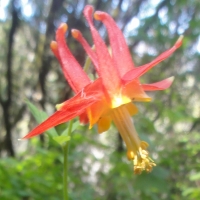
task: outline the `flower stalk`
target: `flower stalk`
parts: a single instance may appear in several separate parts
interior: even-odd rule
[[[63,146],[63,154],[64,158],[63,167],[63,198],[64,200],[68,200],[68,192],[69,194],[68,190],[69,192],[68,187],[68,158],[69,148],[70,140],[66,142]],[[69,134],[67,135],[71,137],[73,122],[73,121],[72,119],[69,123],[68,133]]]

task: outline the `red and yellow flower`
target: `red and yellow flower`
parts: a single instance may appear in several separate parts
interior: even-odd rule
[[[22,139],[33,137],[40,134],[50,128],[79,116],[81,122],[85,123],[89,122],[89,128],[97,124],[99,134],[109,129],[112,120],[117,128],[127,147],[127,158],[133,161],[135,173],[140,173],[144,170],[150,172],[155,164],[149,157],[147,149],[148,145],[146,142],[140,140],[136,131],[131,117],[138,112],[137,107],[132,103],[135,101],[143,101],[147,102],[152,99],[144,92],[148,91],[163,90],[169,88],[174,78],[173,77],[151,84],[141,84],[139,78],[153,67],[171,55],[175,50],[181,46],[182,40],[182,35],[172,48],[163,53],[151,62],[139,67],[135,67],[130,54],[126,43],[122,33],[112,18],[106,12],[96,11],[93,18],[102,22],[106,27],[110,41],[111,53],[109,53],[108,49],[94,26],[92,17],[93,13],[93,6],[86,6],[84,10],[84,16],[88,22],[94,43],[95,49],[92,49],[79,31],[74,29],[72,31],[72,36],[79,41],[92,61],[94,65],[99,78],[92,82],[71,53],[65,42],[65,34],[68,28],[66,24],[61,24],[56,33],[56,41],[51,42],[51,49],[59,61],[66,79],[75,93],[74,97],[66,101],[61,104],[57,105],[57,111],[46,120],[35,128]]]

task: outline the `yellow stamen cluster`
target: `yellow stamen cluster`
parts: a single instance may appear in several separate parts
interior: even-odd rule
[[[132,151],[127,151],[127,157],[129,160],[133,160],[134,169],[133,167],[133,169],[135,174],[141,174],[143,170],[144,171],[151,172],[153,167],[156,166],[156,165],[152,159],[148,156],[148,151],[145,149],[148,147],[148,143],[144,142],[146,141],[141,141],[141,144],[137,152],[135,153]]]
[[[135,156],[133,163],[134,163],[134,167],[133,169],[135,174],[141,174],[141,172],[145,170],[145,171],[150,172],[151,172],[153,167],[156,166],[156,165],[152,159],[148,157],[148,151],[144,150],[140,148],[137,156]]]

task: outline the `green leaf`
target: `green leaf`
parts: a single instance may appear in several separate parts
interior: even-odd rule
[[[43,112],[45,111],[40,110],[35,106],[28,100],[25,101],[31,113],[34,117],[38,123],[40,123],[47,119],[48,117],[47,113]],[[52,128],[46,131],[46,132],[49,136],[53,138],[57,136],[58,136],[58,134],[56,130],[54,129],[56,128]]]
[[[191,181],[195,181],[200,179],[200,173],[196,173],[192,175],[191,174],[190,179]]]
[[[72,128],[71,132],[72,132],[77,129],[78,125],[79,127],[80,125],[79,121],[75,121],[77,122],[74,122]],[[65,130],[60,134],[63,136],[67,136],[68,135],[68,131],[69,125],[66,130]]]
[[[62,136],[57,136],[53,137],[54,140],[61,145],[66,142],[70,140],[72,138],[70,136],[60,135]]]

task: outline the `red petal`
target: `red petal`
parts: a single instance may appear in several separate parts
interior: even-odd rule
[[[171,85],[174,79],[174,77],[169,77],[171,78],[168,78],[164,80],[154,83],[150,84],[143,84],[142,86],[143,90],[148,91],[163,90],[168,89]]]
[[[176,43],[175,44],[172,48],[166,51],[159,56],[151,62],[142,66],[135,68],[124,75],[123,78],[124,83],[126,84],[137,78],[139,78],[141,76],[156,65],[167,58],[177,49],[181,46],[182,42],[183,36],[180,36]]]
[[[126,73],[131,70],[134,66],[129,50],[124,37],[123,34],[114,21],[111,16],[104,12],[98,11],[96,11],[94,15],[94,18],[103,22],[107,29],[109,37],[110,43],[112,50],[112,55],[115,65],[116,65],[121,77]]]
[[[102,79],[103,84],[107,90],[107,91],[111,93],[111,94],[120,88],[121,82],[117,69],[115,67],[112,59],[104,42],[95,28],[92,21],[92,17],[93,7],[91,6],[86,6],[84,10],[84,14],[89,24],[93,39],[95,46],[95,50],[97,55],[98,63],[98,71],[99,75]]]
[[[28,134],[24,137],[21,139],[26,139],[38,135],[55,126],[68,121],[80,115],[86,111],[86,109],[96,102],[101,101],[103,93],[101,91],[101,80],[99,79],[93,83],[90,84],[84,88],[84,92],[83,90],[77,94],[77,95],[63,103],[59,111],[56,112],[46,120],[39,125]]]
[[[73,37],[77,40],[78,40],[85,50],[88,55],[91,59],[95,66],[95,67],[97,70],[98,72],[98,64],[97,57],[95,51],[93,51],[85,39],[82,35],[80,31],[75,29],[74,28],[71,32]]]
[[[89,123],[89,120],[86,112],[85,112],[79,116],[79,118],[80,124],[81,124],[85,125]]]
[[[65,76],[65,77],[72,88],[74,92],[78,92],[84,87],[91,82],[87,75],[83,70],[70,51],[67,46],[65,40],[65,33],[67,29],[67,25],[65,24],[61,24],[56,33],[56,39],[58,47],[59,58],[60,64],[61,62],[62,69]]]

